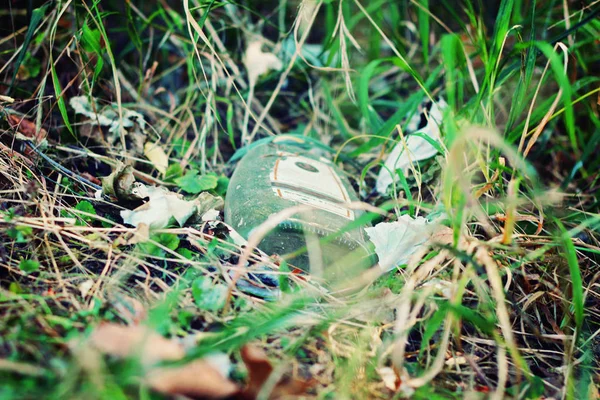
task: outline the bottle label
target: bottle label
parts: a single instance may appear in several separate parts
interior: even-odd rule
[[[354,221],[355,216],[353,211],[347,208],[350,198],[339,177],[330,164],[290,153],[284,152],[278,152],[279,157],[270,175],[272,189],[277,196],[283,199],[309,205]]]

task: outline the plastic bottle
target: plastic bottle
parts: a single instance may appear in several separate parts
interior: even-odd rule
[[[327,276],[356,268],[365,268],[374,264],[372,252],[367,244],[368,240],[362,226],[356,226],[364,211],[348,208],[348,203],[359,200],[350,183],[341,170],[330,160],[324,157],[325,153],[316,146],[297,136],[281,135],[267,143],[258,145],[249,150],[239,163],[230,181],[225,202],[225,221],[247,239],[255,228],[262,224],[270,215],[302,203],[308,206],[310,211],[299,213],[283,221],[262,240],[258,247],[269,255],[277,254],[284,257],[288,263],[303,270],[318,274],[328,272]]]

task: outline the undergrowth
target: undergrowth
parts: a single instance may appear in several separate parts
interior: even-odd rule
[[[558,1],[299,0],[265,1],[11,1],[0,9],[0,148],[0,263],[0,397],[5,398],[162,398],[145,381],[139,366],[115,357],[93,357],[78,346],[103,322],[146,326],[162,336],[186,342],[186,361],[220,352],[233,363],[227,379],[243,384],[252,370],[240,361],[240,351],[247,343],[265,350],[279,375],[309,381],[302,396],[325,398],[597,398],[600,379],[599,199],[600,69],[598,2]],[[221,226],[202,222],[142,232],[122,222],[120,211],[140,206],[141,201],[95,195],[103,177],[128,164],[137,182],[165,187],[189,197],[204,191],[223,197],[241,151],[254,141],[283,133],[301,134],[325,144],[369,206],[371,222],[394,221],[400,216],[444,215],[451,239],[425,249],[419,258],[388,273],[357,274],[353,271],[331,283],[291,272],[279,259],[250,256],[249,269],[261,264],[272,270],[284,294],[272,302],[240,291],[231,276],[246,273],[240,253]],[[417,165],[384,195],[373,189],[386,155],[403,135],[411,118],[446,100],[439,155]],[[252,79],[248,66],[263,61],[244,58],[248,44],[258,41],[283,64]],[[96,117],[109,110],[115,119],[104,124],[76,110],[85,100]],[[150,142],[168,155],[168,165],[159,165],[144,147]]]

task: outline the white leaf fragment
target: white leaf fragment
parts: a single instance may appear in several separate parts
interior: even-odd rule
[[[125,210],[120,213],[125,223],[138,227],[139,224],[144,223],[150,227],[156,229],[163,228],[167,226],[172,216],[182,225],[195,211],[195,204],[182,199],[177,195],[162,188],[157,188],[153,187],[148,189],[149,199],[147,203],[134,210]]]
[[[283,66],[283,65],[279,58],[272,53],[262,51],[262,41],[257,40],[249,43],[247,47],[246,52],[243,57],[243,61],[248,73],[249,83],[251,87],[254,87],[257,81],[259,76],[271,70],[280,70]]]
[[[102,108],[99,108],[94,98],[93,101],[93,107],[87,96],[77,96],[70,99],[69,103],[77,115],[80,114],[90,118],[89,124],[95,125],[108,126],[110,133],[119,132],[121,124],[123,128],[131,128],[137,123],[142,131],[144,131],[146,122],[143,115],[135,111],[123,108],[122,111],[122,122],[119,121],[119,114],[111,106]]]
[[[377,368],[377,371],[381,378],[386,388],[392,391],[396,391],[399,384],[400,380],[393,368],[387,367]]]
[[[198,205],[196,201],[190,201],[183,199],[181,195],[171,192],[164,188],[160,187],[145,187],[139,188],[140,192],[149,197],[149,201],[143,205],[134,210],[125,210],[120,213],[125,223],[138,227],[139,224],[144,223],[154,229],[158,229],[166,227],[173,216],[181,227],[196,211]]]
[[[207,211],[202,215],[201,219],[205,222],[209,221],[213,221],[217,220],[220,214],[221,213],[217,210],[213,208]]]
[[[90,279],[88,279],[81,283],[78,287],[79,291],[80,291],[81,297],[85,298],[94,285],[94,281]]]
[[[402,215],[397,222],[383,222],[372,227],[364,228],[371,241],[375,246],[375,251],[379,259],[379,266],[385,271],[389,271],[399,265],[407,264],[411,256],[425,243],[429,240],[436,225],[429,223],[425,218],[421,217],[413,218],[407,215]]]
[[[380,171],[376,183],[376,189],[378,193],[383,194],[387,191],[388,187],[398,179],[395,171],[400,169],[406,175],[409,171],[413,163],[430,158],[436,155],[438,151],[431,143],[422,137],[414,134],[427,136],[437,142],[441,142],[440,130],[440,126],[442,122],[443,113],[447,106],[447,103],[441,99],[438,103],[434,103],[430,109],[426,126],[419,130],[407,136],[405,140],[397,143],[387,158],[384,165]],[[407,133],[410,133],[417,125],[420,118],[416,116],[409,121],[407,128]]]

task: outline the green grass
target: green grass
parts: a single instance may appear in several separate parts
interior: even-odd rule
[[[133,357],[102,356],[84,345],[100,323],[140,324],[166,338],[185,342],[185,356],[175,363],[184,366],[220,351],[232,361],[228,378],[243,386],[252,376],[240,353],[246,344],[265,349],[276,374],[292,380],[314,378],[306,394],[316,398],[460,398],[490,392],[497,398],[594,398],[600,381],[600,266],[600,160],[595,150],[600,140],[599,71],[600,6],[575,2],[506,0],[489,2],[456,0],[432,1],[236,1],[132,2],[74,0],[70,2],[17,1],[0,10],[0,199],[0,398],[166,398],[146,383],[148,365]],[[418,262],[372,279],[349,270],[340,279],[321,283],[295,275],[291,266],[267,262],[284,292],[280,300],[267,303],[230,285],[241,251],[223,229],[196,222],[145,233],[123,225],[118,212],[140,204],[119,196],[99,199],[78,176],[95,185],[121,162],[131,165],[136,181],[163,186],[187,196],[202,191],[225,197],[228,179],[240,158],[251,148],[282,132],[300,135],[332,156],[361,191],[361,199],[381,212],[370,212],[355,224],[396,220],[400,215],[423,216],[445,215],[453,238],[430,248]],[[424,102],[446,99],[439,156],[418,164],[417,175],[403,173],[388,196],[373,192],[378,171],[412,116],[421,113]],[[98,114],[111,110],[120,121],[129,109],[143,114],[147,128],[119,126],[113,133],[76,113],[68,102],[77,95],[97,99]],[[242,60],[247,42],[259,36],[264,39],[263,51],[278,55],[284,68],[261,75],[252,89]],[[159,144],[169,157],[169,170],[164,178],[143,153],[145,141]],[[39,149],[65,169],[61,170],[37,155],[16,132],[29,136],[40,126],[49,133]],[[293,53],[295,36],[314,58]],[[267,382],[259,398],[270,398]],[[385,384],[385,373],[399,378]],[[242,131],[253,141],[244,146]],[[307,21],[319,6],[313,25]]]

